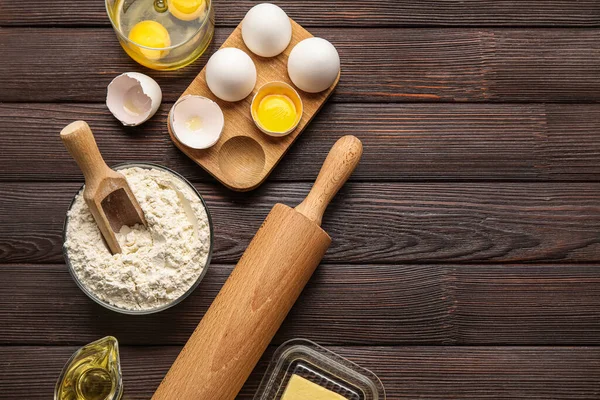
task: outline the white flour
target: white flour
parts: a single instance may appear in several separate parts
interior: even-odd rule
[[[68,257],[77,276],[84,286],[98,298],[119,308],[130,310],[148,310],[163,306],[182,296],[195,282],[206,265],[210,244],[210,232],[208,219],[205,208],[197,195],[188,185],[172,174],[161,170],[133,167],[120,170],[125,176],[145,215],[149,228],[137,225],[131,228],[125,226],[116,234],[122,250],[121,254],[111,255],[102,238],[99,230],[80,192],[68,214],[69,221],[67,226],[65,246]]]

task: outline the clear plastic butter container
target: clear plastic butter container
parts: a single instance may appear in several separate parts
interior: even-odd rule
[[[384,387],[378,377],[370,371],[326,349],[311,341],[303,339],[293,339],[280,346],[275,353],[256,394],[253,400],[269,400],[294,399],[311,400],[315,397],[308,394],[291,393],[291,389],[301,387],[292,385],[292,380],[296,383],[302,383],[305,390],[309,386],[317,390],[324,399],[371,400],[386,400]],[[328,392],[335,392],[335,396]],[[329,393],[329,397],[324,394]]]

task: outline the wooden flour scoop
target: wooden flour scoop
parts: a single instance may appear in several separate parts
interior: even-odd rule
[[[146,225],[145,217],[124,176],[108,167],[100,153],[90,128],[85,121],[75,121],[67,126],[61,131],[60,136],[65,146],[76,161],[85,177],[85,185],[83,196],[112,254],[121,252],[115,233],[119,231],[123,225],[132,226],[136,224]]]
[[[313,187],[304,201],[294,209],[281,204],[276,204],[257,233],[218,295],[153,396],[152,400],[233,400],[243,385],[324,255],[331,242],[330,237],[320,226],[323,213],[331,200],[348,178],[359,162],[362,152],[362,143],[353,136],[345,136],[338,140],[329,153]]]

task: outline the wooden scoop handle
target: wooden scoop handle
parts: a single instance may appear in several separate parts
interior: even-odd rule
[[[294,209],[319,225],[321,225],[323,215],[327,207],[333,198],[350,176],[358,164],[362,154],[362,144],[359,139],[351,135],[347,135],[342,137],[334,144],[324,162],[317,178],[307,197]]]
[[[92,132],[88,124],[84,121],[75,121],[63,128],[60,134],[60,136],[65,146],[77,163],[84,175],[87,184],[90,185],[95,181],[99,180],[104,177],[108,173],[112,172],[103,159],[97,145]]]

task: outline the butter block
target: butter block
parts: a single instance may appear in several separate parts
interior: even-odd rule
[[[282,400],[348,400],[347,398],[331,391],[316,384],[298,375],[294,374],[291,378],[281,399]]]

